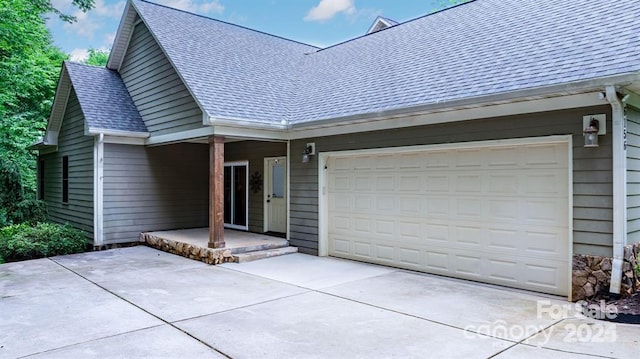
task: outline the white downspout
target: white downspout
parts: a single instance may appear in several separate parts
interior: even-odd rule
[[[104,228],[103,211],[104,205],[103,190],[104,184],[103,180],[104,170],[104,134],[100,133],[96,139],[94,149],[94,246],[101,248],[104,242]]]
[[[612,86],[606,86],[606,97],[612,108],[613,158],[613,256],[610,289],[610,293],[620,294],[623,268],[623,252],[627,234],[627,230],[626,167],[626,125],[624,115],[624,108],[617,96],[616,89]]]

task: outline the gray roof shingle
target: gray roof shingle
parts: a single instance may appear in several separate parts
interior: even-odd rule
[[[133,5],[167,54],[205,112],[214,117],[277,125],[286,120],[291,124],[310,123],[314,121],[507,93],[616,75],[640,72],[640,0],[599,1],[587,0],[477,0],[413,20],[321,50],[314,47],[219,21],[139,0],[133,0]]]
[[[136,132],[147,132],[147,129],[124,84],[118,73],[112,70],[65,61],[65,65],[89,128]]]

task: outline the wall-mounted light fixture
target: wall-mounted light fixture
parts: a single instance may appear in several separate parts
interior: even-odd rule
[[[310,156],[315,155],[315,143],[307,143],[304,151],[303,152],[302,163],[308,163],[310,160]]]
[[[583,116],[583,127],[584,143],[584,147],[599,147],[598,136],[606,134],[606,115],[602,114],[596,115]]]

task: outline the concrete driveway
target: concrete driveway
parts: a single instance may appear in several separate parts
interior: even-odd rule
[[[405,357],[428,358],[572,358],[601,357],[634,358],[640,353],[640,326],[614,324],[576,317],[574,306],[558,298],[337,259],[296,254],[242,264],[228,264],[216,267],[140,246],[0,265],[0,358],[192,358],[372,358]]]

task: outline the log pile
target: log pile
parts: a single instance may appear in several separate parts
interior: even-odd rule
[[[576,301],[604,295],[608,293],[611,279],[612,262],[612,258],[608,257],[587,255],[574,255],[572,269],[572,299]],[[621,295],[624,299],[640,290],[640,279],[634,268],[637,264],[638,253],[640,255],[640,243],[625,246],[623,258],[623,272],[621,288]]]
[[[146,233],[141,233],[140,237],[140,241],[151,247],[170,253],[175,254],[192,259],[198,260],[212,265],[230,262],[235,262],[235,258],[229,249],[221,248],[215,249],[204,247],[182,242],[179,242],[163,238]]]

